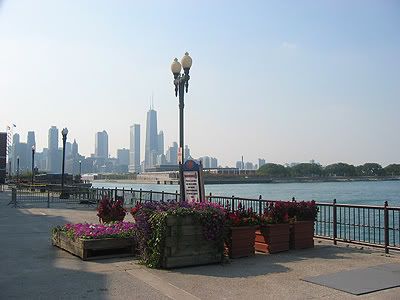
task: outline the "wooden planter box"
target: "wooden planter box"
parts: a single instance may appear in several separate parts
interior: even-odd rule
[[[313,248],[314,246],[314,238],[313,240],[314,232],[314,222],[312,221],[299,221],[290,225],[290,249],[300,249]]]
[[[227,245],[229,256],[231,258],[236,258],[252,256],[255,254],[255,249],[254,245],[255,239],[255,226],[239,226],[237,227],[230,227],[229,230]]]
[[[134,238],[116,238],[94,239],[71,239],[63,232],[60,231],[52,235],[52,244],[79,257],[83,260],[91,260],[118,257],[134,256],[135,252]]]
[[[267,253],[275,253],[289,250],[289,224],[268,224],[260,226],[260,229],[255,232],[256,236],[255,243],[255,247],[256,251]]]
[[[171,268],[201,265],[217,263],[221,263],[223,259],[223,241],[209,241],[204,238],[202,225],[193,217],[189,216],[184,217],[174,216],[168,216],[166,222],[167,227],[166,230],[165,246],[161,260],[161,268]]]

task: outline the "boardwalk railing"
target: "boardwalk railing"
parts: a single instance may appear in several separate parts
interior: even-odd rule
[[[334,199],[332,203],[316,202],[319,210],[315,224],[315,237],[332,240],[335,245],[338,241],[375,247],[384,248],[386,253],[391,250],[400,250],[400,207],[390,207],[386,201],[382,206],[339,204]],[[69,194],[69,199],[60,199],[61,190],[56,187],[49,187],[33,188],[29,186],[18,186],[13,189],[11,205],[17,206],[26,203],[46,203],[48,208],[51,204],[64,203],[86,204],[96,207],[99,201],[106,196],[110,198],[119,197],[124,200],[124,206],[129,207],[139,202],[150,201],[179,201],[179,192],[174,193],[127,189],[85,188],[67,187],[63,190]],[[209,195],[205,199],[210,202],[217,203],[233,211],[237,210],[240,205],[246,208],[250,208],[257,213],[262,213],[266,207],[278,200],[264,200],[260,195],[258,199]]]

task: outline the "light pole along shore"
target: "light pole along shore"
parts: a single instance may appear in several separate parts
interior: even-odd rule
[[[61,186],[61,190],[60,199],[68,199],[69,197],[69,195],[68,194],[64,192],[65,166],[65,149],[68,131],[68,129],[66,128],[64,128],[61,133],[62,133],[63,148],[62,157],[62,167]]]
[[[186,52],[180,63],[176,57],[171,65],[171,70],[173,74],[174,78],[175,92],[175,96],[179,96],[179,147],[180,147],[178,152],[181,156],[178,158],[179,164],[179,171],[180,193],[180,200],[183,201],[185,200],[185,195],[183,174],[184,154],[184,95],[185,91],[188,92],[189,81],[190,77],[189,75],[189,71],[192,65],[192,58],[190,57],[188,52]],[[182,67],[184,72],[181,74]]]

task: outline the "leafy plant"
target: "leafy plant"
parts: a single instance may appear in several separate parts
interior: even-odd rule
[[[259,218],[256,213],[253,212],[252,208],[250,208],[246,209],[240,202],[238,205],[238,209],[233,212],[229,212],[229,211],[226,212],[227,224],[229,226],[245,226],[258,225],[259,223]]]
[[[116,221],[121,221],[125,218],[126,212],[124,208],[123,207],[123,202],[124,201],[119,198],[115,200],[113,200],[105,196],[100,202],[97,211],[97,216],[99,217],[99,221],[103,223],[115,222]]]
[[[289,221],[288,206],[288,202],[280,201],[276,201],[274,202],[270,202],[264,210],[264,212],[260,217],[260,223],[263,224],[273,224],[286,223]]]
[[[131,212],[135,219],[137,228],[136,234],[136,238],[138,245],[139,253],[142,263],[149,267],[155,268],[161,266],[161,260],[164,254],[165,240],[167,225],[167,220],[168,216],[175,216],[179,217],[192,216],[202,225],[204,239],[216,241],[223,239],[225,219],[225,211],[221,206],[207,202],[198,203],[176,202],[147,202],[136,206]]]
[[[319,209],[314,200],[310,201],[303,201],[299,202],[295,201],[290,202],[287,204],[288,208],[288,214],[290,219],[294,221],[314,221],[316,220]]]

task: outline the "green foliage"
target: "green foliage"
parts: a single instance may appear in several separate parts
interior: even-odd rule
[[[309,177],[321,176],[323,172],[321,165],[313,163],[300,163],[290,168],[290,172],[293,177],[300,177],[311,176]]]
[[[348,163],[343,163],[339,162],[334,164],[328,165],[324,168],[324,172],[325,176],[355,176],[356,174],[356,169],[354,165],[346,164]]]
[[[356,168],[356,172],[358,176],[383,176],[385,175],[385,171],[380,164],[374,163],[366,163],[363,165],[357,166]]]
[[[386,175],[391,176],[399,176],[400,174],[400,164],[390,164],[384,168]]]
[[[283,165],[271,163],[267,163],[259,168],[257,172],[258,175],[273,177],[287,177],[289,176],[289,172],[288,169],[283,166]]]

